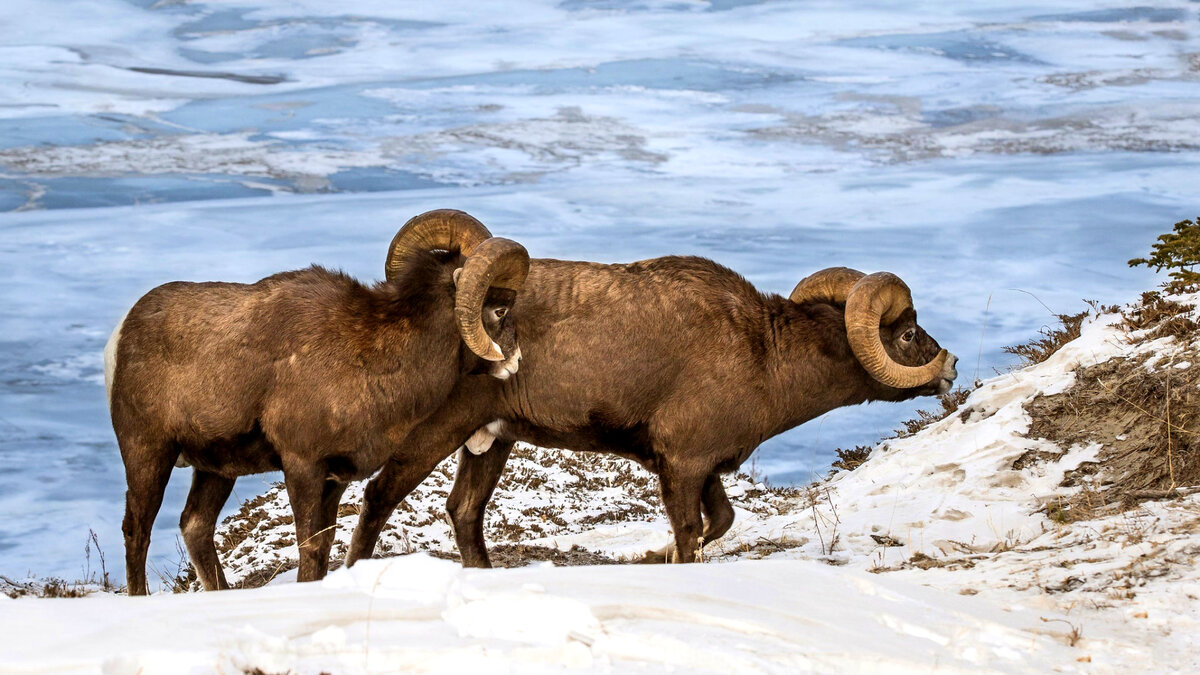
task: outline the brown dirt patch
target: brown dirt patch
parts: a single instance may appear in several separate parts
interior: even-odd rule
[[[1117,358],[1076,372],[1076,386],[1061,394],[1036,398],[1025,407],[1033,420],[1027,437],[1047,439],[1061,448],[1096,442],[1103,444],[1098,463],[1086,463],[1067,475],[1062,485],[1085,487],[1071,502],[1046,506],[1050,518],[1062,522],[1112,513],[1149,498],[1170,496],[1169,488],[1200,484],[1200,352],[1188,347],[1162,363],[1148,364],[1148,358]],[[1026,453],[1013,464],[1016,469],[1055,456],[1039,457]],[[1195,364],[1185,368],[1174,367],[1183,362]]]

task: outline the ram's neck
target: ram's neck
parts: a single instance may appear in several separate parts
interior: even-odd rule
[[[771,295],[768,299],[764,330],[768,347],[764,378],[767,384],[769,417],[772,425],[763,438],[769,437],[795,427],[839,407],[861,403],[867,400],[871,390],[869,378],[851,352],[846,336],[842,309],[828,305],[818,304],[797,305],[785,298]]]

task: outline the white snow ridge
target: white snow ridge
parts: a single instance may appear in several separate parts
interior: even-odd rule
[[[1170,372],[1180,379],[1195,359],[1194,330],[1165,334],[1131,324],[1130,310],[1090,317],[1076,337],[1042,362],[983,382],[953,413],[914,434],[877,446],[862,465],[805,489],[769,488],[743,475],[727,477],[727,491],[738,511],[732,532],[706,549],[704,563],[684,566],[603,564],[625,562],[668,540],[652,477],[625,460],[525,447],[515,453],[488,512],[487,532],[497,564],[533,564],[519,569],[463,570],[453,560],[452,535],[442,516],[453,468],[443,466],[394,513],[379,549],[384,558],[333,571],[322,583],[294,584],[286,572],[297,556],[286,496],[278,486],[223,523],[218,537],[231,581],[264,587],[216,593],[161,594],[147,599],[102,595],[70,600],[0,599],[5,666],[18,672],[190,673],[528,672],[1127,672],[1195,672],[1200,662],[1189,637],[1200,634],[1200,493],[1182,488],[1175,499],[1106,507],[1100,469],[1124,439],[1078,443],[1046,440],[1029,410],[1042,410],[1107,367],[1125,364],[1152,378]],[[335,553],[344,552],[362,493],[359,485],[342,507]],[[1179,304],[1178,320],[1195,318],[1190,306]],[[1097,500],[1086,516],[1064,514]]]

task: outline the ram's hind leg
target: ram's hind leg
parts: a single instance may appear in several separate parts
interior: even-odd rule
[[[703,522],[701,513],[702,495],[708,471],[692,471],[690,467],[666,463],[660,475],[660,487],[663,503],[674,532],[675,542],[674,559],[667,562],[689,563],[694,562],[702,531]]]
[[[715,472],[707,476],[702,493],[702,508],[706,520],[702,542],[706,545],[722,537],[730,528],[734,522],[735,514],[732,506],[724,490],[720,474]]]
[[[460,450],[458,458],[458,466],[453,488],[448,498],[447,509],[454,528],[463,567],[491,568],[483,531],[483,518],[485,509],[500,478],[514,443],[494,440],[490,449],[480,455]]]
[[[719,472],[712,472],[705,480],[701,495],[701,506],[705,522],[700,548],[718,539],[728,531],[734,520],[734,511],[723,488]],[[670,562],[676,557],[677,544],[673,541],[661,549],[647,551],[638,562],[645,564],[656,564]]]
[[[146,579],[146,561],[152,528],[163,499],[164,492],[179,453],[174,443],[169,441],[147,442],[139,437],[118,437],[127,480],[126,507],[122,528],[125,540],[127,589],[128,595],[147,595],[149,591]]]
[[[221,510],[228,498],[236,480],[194,468],[192,484],[180,522],[180,527],[191,562],[205,590],[223,590],[229,588],[214,544],[215,526]]]

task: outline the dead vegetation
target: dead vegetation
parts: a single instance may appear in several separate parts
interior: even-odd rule
[[[90,529],[84,548],[85,560],[82,579],[70,581],[57,577],[19,579],[15,580],[0,574],[0,593],[11,598],[27,597],[48,598],[79,598],[95,593],[116,593],[123,592],[125,588],[112,582],[106,564],[105,554],[100,545],[99,538],[94,530]]]
[[[83,597],[97,591],[95,587],[81,581],[68,581],[55,577],[44,579],[16,580],[0,574],[0,592],[11,598],[29,597],[46,598],[74,598]]]
[[[832,465],[832,470],[831,475],[839,470],[852,471],[859,466],[866,462],[873,448],[872,446],[863,446],[861,445],[849,450],[839,448],[835,449],[836,454],[838,458]]]
[[[1075,314],[1056,314],[1060,326],[1056,327],[1044,326],[1039,332],[1039,336],[1026,343],[1003,348],[1003,352],[1017,356],[1021,359],[1019,367],[1026,367],[1042,363],[1061,348],[1065,344],[1079,337],[1084,320],[1092,313],[1088,309]]]
[[[1129,357],[1119,357],[1076,371],[1076,384],[1064,393],[1036,398],[1026,406],[1032,421],[1028,437],[1048,440],[1064,451],[1074,446],[1098,443],[1102,446],[1097,462],[1086,462],[1066,474],[1062,486],[1079,488],[1069,497],[1045,504],[1044,511],[1053,522],[1068,523],[1123,511],[1147,499],[1160,499],[1184,494],[1200,483],[1200,353],[1191,341],[1196,335],[1197,325],[1190,315],[1195,308],[1157,292],[1146,292],[1140,302],[1122,312],[1121,320],[1132,346],[1170,337],[1173,343]],[[1059,455],[1045,452],[1022,455],[1013,466],[1017,470],[1041,461],[1057,459]]]
[[[896,431],[895,437],[902,438],[914,435],[929,426],[948,417],[956,412],[969,396],[973,389],[963,388],[958,388],[939,397],[940,407],[932,410],[923,410],[917,411],[917,417],[906,421],[902,423],[902,428]]]
[[[1164,296],[1158,291],[1148,291],[1142,294],[1140,301],[1136,306],[1122,313],[1123,325],[1130,331],[1149,331],[1143,339],[1156,339],[1162,337],[1183,338],[1193,334],[1198,328],[1197,323],[1188,316],[1195,306],[1184,304]]]
[[[503,568],[521,567],[540,562],[550,562],[557,566],[573,566],[627,564],[631,561],[614,558],[590,551],[577,545],[565,551],[550,547],[521,544],[501,544],[489,547],[489,556],[494,567]],[[457,562],[461,559],[456,551],[451,553],[431,552],[432,556]]]

